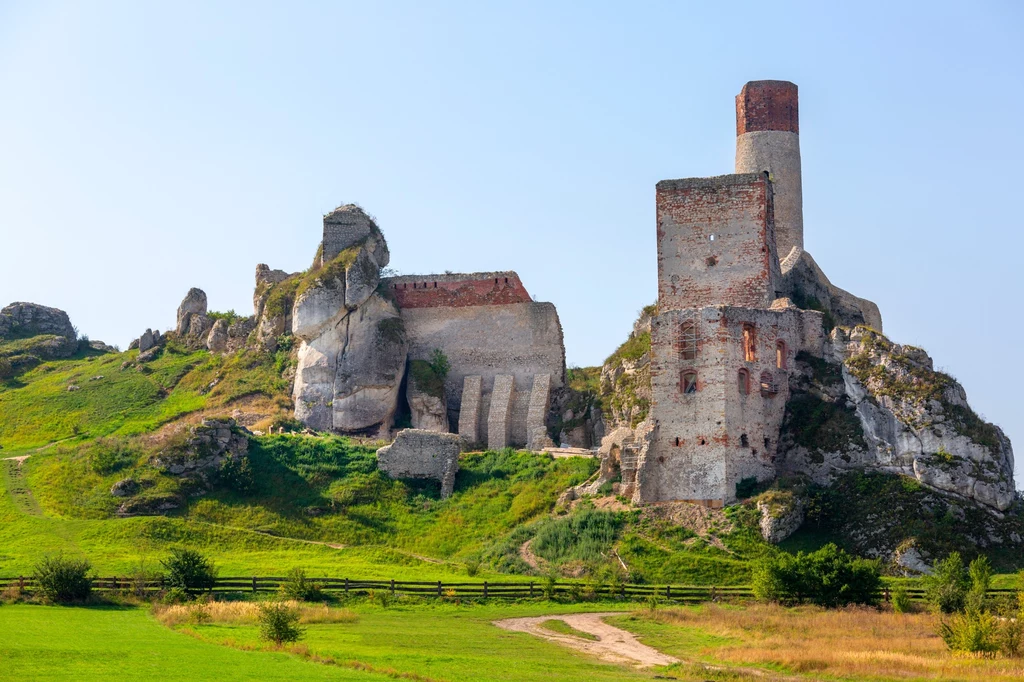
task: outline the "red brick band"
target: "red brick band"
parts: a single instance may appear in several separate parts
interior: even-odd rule
[[[795,84],[785,81],[753,81],[747,83],[736,97],[736,120],[737,136],[756,131],[781,131],[799,133],[798,116],[798,90]]]

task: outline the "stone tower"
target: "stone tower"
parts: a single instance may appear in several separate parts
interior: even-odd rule
[[[774,190],[775,242],[779,259],[785,259],[793,247],[803,247],[802,189],[797,86],[790,81],[748,81],[736,98],[736,124],[737,132],[735,172],[741,174],[768,171],[770,175]]]

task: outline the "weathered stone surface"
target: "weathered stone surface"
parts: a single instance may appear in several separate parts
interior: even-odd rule
[[[410,410],[413,429],[449,433],[448,415],[445,394],[442,386],[439,396],[418,385],[414,373],[409,372],[407,382],[406,397]]]
[[[126,497],[136,494],[140,489],[140,485],[134,480],[130,478],[126,478],[116,482],[110,489],[110,494],[115,497]]]
[[[550,447],[554,445],[548,435],[546,423],[550,408],[551,378],[550,374],[539,374],[534,376],[526,422],[527,436],[527,450],[539,451],[546,447]]]
[[[855,296],[832,284],[808,252],[795,246],[784,258],[781,263],[782,282],[780,288],[796,305],[804,307],[814,307],[830,313],[838,325],[848,326],[865,325],[882,332],[882,318],[877,305],[870,301]]]
[[[154,465],[173,475],[193,475],[204,478],[218,469],[227,457],[243,458],[247,456],[249,431],[238,425],[233,418],[219,420],[205,419],[199,425],[190,428],[188,437],[183,446],[169,448],[156,454],[153,460]]]
[[[135,346],[141,353],[147,351],[155,345],[154,335],[152,330],[147,328],[145,332],[139,337]]]
[[[66,312],[58,309],[25,302],[15,302],[0,310],[0,339],[40,337],[32,347],[25,350],[26,355],[42,360],[64,358],[73,354],[78,348],[77,334]]]
[[[428,478],[441,482],[441,498],[448,498],[453,491],[459,464],[458,459],[462,445],[461,436],[414,429],[401,430],[392,444],[379,449],[377,453],[378,467],[393,478]]]
[[[380,280],[380,271],[381,265],[377,263],[373,255],[373,245],[382,241],[371,235],[366,241],[374,244],[365,244],[358,252],[353,263],[345,270],[345,305],[350,309],[354,309],[366,301],[376,290]]]
[[[757,500],[756,507],[760,515],[759,524],[762,535],[766,541],[776,544],[786,539],[800,527],[804,519],[804,507],[802,501],[791,493],[774,491]]]
[[[205,317],[207,310],[207,296],[203,290],[196,288],[191,288],[179,306],[177,313],[177,320],[176,331],[179,336],[186,336],[190,331],[192,322],[191,318],[196,315]]]
[[[509,446],[510,424],[513,405],[513,398],[515,377],[511,375],[498,375],[494,379],[487,424],[487,444],[489,450],[499,450]]]
[[[207,347],[210,351],[217,352],[226,352],[228,349],[228,339],[229,341],[228,330],[229,326],[226,319],[222,318],[215,321],[207,337],[206,342]]]
[[[379,229],[371,218],[365,212],[362,208],[354,204],[347,204],[339,207],[324,217],[323,225],[322,258],[323,263],[329,262],[345,250],[361,244],[372,234],[379,234]],[[384,251],[376,251],[373,255],[378,267],[383,267],[387,265],[386,246]]]
[[[825,438],[799,424],[784,435],[787,443],[778,467],[785,473],[807,475],[817,482],[826,483],[839,473],[850,470],[873,470],[910,476],[933,489],[959,496],[999,511],[1007,510],[1014,500],[1013,453],[1008,439],[998,427],[983,422],[968,406],[963,388],[951,377],[934,371],[931,359],[921,349],[895,344],[864,326],[849,330],[838,328],[831,335],[829,363],[816,365],[798,364],[800,374],[794,377],[795,399],[821,401],[837,415],[830,423],[841,417],[854,423],[842,431],[854,434],[850,439]]]
[[[467,447],[474,447],[481,443],[479,426],[480,422],[482,390],[482,376],[465,376],[463,386],[461,408],[459,416],[458,432]]]

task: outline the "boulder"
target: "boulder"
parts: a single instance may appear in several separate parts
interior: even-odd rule
[[[406,396],[411,412],[411,421],[414,429],[445,433],[449,432],[446,402],[444,396],[439,397],[417,389],[413,385],[411,378],[407,386]]]
[[[222,353],[227,351],[229,338],[228,333],[229,326],[226,319],[222,318],[215,321],[207,337],[206,344],[208,349],[213,352],[218,352]]]
[[[456,434],[446,434],[414,429],[401,430],[392,444],[381,448],[377,452],[377,463],[381,471],[394,478],[421,478],[437,480],[441,483],[441,498],[447,498],[452,494],[459,465],[458,459],[462,446],[461,438]]]
[[[137,342],[132,344],[141,352],[147,351],[155,345],[154,335],[151,329],[147,329],[138,339]]]
[[[760,515],[759,525],[763,538],[770,543],[776,544],[786,539],[800,527],[804,519],[804,507],[802,501],[790,492],[780,491],[770,491],[757,500],[756,507]]]
[[[207,296],[201,289],[195,288],[191,288],[179,306],[177,312],[177,322],[176,331],[179,336],[184,336],[189,333],[191,326],[191,318],[196,315],[205,317],[207,312]]]
[[[110,494],[115,497],[128,497],[137,493],[141,487],[138,482],[130,478],[126,478],[118,481],[111,487]]]

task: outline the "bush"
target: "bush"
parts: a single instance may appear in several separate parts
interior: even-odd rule
[[[480,568],[480,560],[467,560],[465,564],[466,572],[467,576],[471,577],[475,577],[478,573]]]
[[[92,580],[87,575],[91,567],[90,563],[83,559],[70,559],[59,555],[55,557],[47,557],[43,559],[35,566],[34,577],[40,591],[46,600],[59,603],[67,603],[84,600],[89,597],[92,586]]]
[[[909,612],[911,605],[911,601],[908,592],[903,586],[894,588],[891,595],[891,602],[894,613],[905,613]]]
[[[944,559],[937,562],[933,567],[933,574],[922,579],[925,590],[927,600],[940,611],[947,614],[959,612],[964,610],[969,589],[971,585],[971,579],[958,552],[953,552]]]
[[[990,614],[973,607],[964,612],[956,614],[949,620],[940,624],[939,633],[949,650],[974,653],[990,653],[998,650],[999,644],[997,640],[998,631],[996,619]]]
[[[90,460],[91,466],[94,472],[100,475],[112,474],[136,462],[139,456],[139,452],[131,447],[127,442],[121,440],[109,438],[100,438],[95,443],[92,449]]]
[[[282,583],[280,590],[285,597],[292,600],[312,602],[317,601],[322,601],[324,597],[322,585],[311,581],[307,578],[304,570],[300,568],[294,568],[289,573],[284,583]]]
[[[243,495],[251,494],[256,489],[256,484],[253,469],[247,456],[228,455],[223,461],[218,472],[218,482],[225,487]]]
[[[834,607],[852,604],[876,604],[881,584],[878,562],[852,557],[831,543],[812,553],[800,552],[796,555],[781,552],[765,558],[756,563],[753,570],[752,585],[755,595],[761,600],[803,603],[808,602],[827,607]]]
[[[167,571],[166,582],[171,588],[180,588],[190,595],[212,589],[216,582],[216,571],[211,561],[195,550],[173,548],[169,558],[161,562]]]
[[[298,610],[279,602],[260,604],[258,616],[260,638],[267,641],[271,641],[277,645],[298,641],[304,634],[303,630],[298,627],[299,615]]]

